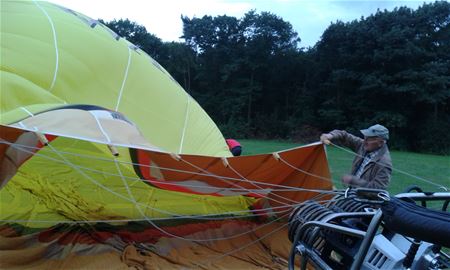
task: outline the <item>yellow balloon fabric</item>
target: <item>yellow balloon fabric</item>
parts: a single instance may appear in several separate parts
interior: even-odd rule
[[[117,35],[100,23],[74,11],[50,3],[38,1],[1,1],[1,97],[0,118],[1,124],[7,125],[48,109],[70,104],[83,104],[94,105],[122,113],[135,124],[149,143],[167,152],[216,156],[230,156],[223,137],[216,125],[194,99],[186,93],[178,83],[155,61],[142,50]]]
[[[0,269],[127,269],[131,267],[145,269],[285,269],[290,245],[287,235],[286,219],[292,207],[332,188],[324,146],[318,143],[273,154],[232,157],[220,131],[207,114],[160,65],[144,52],[96,21],[72,10],[42,1],[1,1],[0,136]]]
[[[236,196],[225,197],[205,196],[163,190],[152,187],[137,178],[130,163],[128,155],[128,149],[119,148],[120,156],[111,160],[111,155],[104,145],[60,137],[51,142],[51,146],[44,147],[29,160],[21,166],[17,174],[0,192],[2,208],[0,216],[2,220],[29,220],[22,225],[32,228],[47,228],[57,224],[75,220],[88,222],[92,224],[100,222],[108,222],[112,224],[119,224],[134,221],[147,222],[146,217],[156,222],[161,221],[166,223],[171,219],[175,220],[179,217],[202,215],[220,215],[224,213],[247,214],[239,211],[247,209],[256,200],[250,197]]]

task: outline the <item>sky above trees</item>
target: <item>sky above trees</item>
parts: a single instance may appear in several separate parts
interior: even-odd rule
[[[189,17],[201,17],[205,15],[215,16],[220,15],[226,15],[240,18],[248,11],[254,9],[258,12],[266,11],[276,14],[292,24],[301,39],[300,46],[304,47],[313,46],[320,38],[324,30],[333,22],[340,20],[346,22],[366,17],[380,9],[392,10],[399,6],[407,6],[415,9],[425,2],[433,2],[428,0],[404,1],[346,0],[244,0],[193,0],[189,1],[179,0],[152,1],[132,0],[121,0],[117,1],[103,0],[76,0],[51,0],[49,1],[82,13],[95,19],[102,19],[108,21],[115,19],[128,19],[146,27],[147,31],[166,41],[180,41],[179,38],[182,34],[182,26],[181,15]]]

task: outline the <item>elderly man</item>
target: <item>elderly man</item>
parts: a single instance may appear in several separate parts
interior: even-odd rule
[[[392,169],[392,164],[390,154],[386,142],[389,138],[389,132],[387,128],[381,125],[377,124],[360,131],[364,135],[364,139],[357,137],[342,130],[334,130],[329,133],[321,135],[320,139],[322,143],[329,144],[332,142],[338,145],[347,147],[357,153],[352,165],[351,174],[342,176],[342,183],[354,187],[360,187],[382,189],[386,189],[390,181]]]

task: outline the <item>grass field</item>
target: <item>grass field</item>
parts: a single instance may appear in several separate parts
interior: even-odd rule
[[[390,185],[388,189],[391,195],[400,193],[409,186],[413,185],[417,185],[425,191],[444,191],[436,186],[425,181],[412,177],[416,176],[438,185],[444,186],[450,189],[450,156],[444,156],[421,154],[395,151],[391,151],[391,155],[394,169]],[[333,181],[337,188],[341,188],[340,177],[345,174],[349,173],[354,154],[346,152],[333,146],[327,146],[327,153]],[[270,153],[276,151],[283,150],[299,146],[299,144],[281,141],[247,140],[240,140],[243,147],[243,154],[247,155],[265,153]],[[409,175],[396,171],[395,170],[399,170],[408,173]]]

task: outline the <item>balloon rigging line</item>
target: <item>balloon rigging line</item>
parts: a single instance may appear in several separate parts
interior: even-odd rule
[[[231,164],[228,164],[228,167],[244,181],[249,183],[258,189],[263,190],[264,190],[263,188],[249,180],[232,167]],[[272,193],[273,196],[289,201],[295,203],[297,203],[297,201],[284,197],[275,193]],[[278,203],[282,204],[286,204],[286,203],[278,201],[278,200],[272,198],[266,197]],[[272,191],[274,191],[273,189]]]
[[[58,152],[54,147],[49,144],[47,145],[58,155],[65,161],[65,164],[73,168],[77,171],[84,177],[86,178],[93,183],[99,186],[105,190],[127,201],[132,202],[130,199],[108,188],[94,179],[93,179],[86,174],[82,171],[77,168],[77,167],[60,154]],[[138,203],[141,205],[147,208],[149,208],[160,213],[162,213],[170,215],[179,215],[177,214],[151,207],[142,203]]]
[[[189,117],[190,100],[190,96],[188,94],[187,96],[187,103],[186,107],[185,118],[182,133],[179,150],[178,152],[181,154],[184,143],[185,134]]]
[[[131,50],[129,46],[127,46],[128,52],[128,59],[127,64],[122,82],[120,90],[119,89],[119,94],[117,102],[115,109],[115,111],[119,111],[118,110],[121,100],[124,88],[128,75],[129,68],[131,63]]]
[[[52,150],[56,152],[57,152],[56,149],[53,148]],[[74,165],[69,162],[69,165],[72,166]],[[215,175],[210,173],[209,173],[208,175]],[[205,171],[204,169],[203,171]],[[103,186],[102,188],[104,188]],[[194,164],[194,166],[195,166],[195,165]]]
[[[261,241],[269,236],[271,236],[285,227],[288,226],[288,222],[281,225],[281,226],[274,230],[262,236],[257,238],[257,239],[239,247],[240,248],[233,249],[219,256],[212,258],[208,259],[201,263],[197,265],[200,266],[208,267],[208,266],[204,264],[210,263],[216,261],[233,254],[246,248],[256,243]],[[283,216],[279,218],[279,219],[283,218],[288,215],[287,214]]]
[[[267,212],[266,209],[259,209],[257,210],[250,210],[230,212],[226,212],[220,213],[220,215],[232,213],[241,212],[249,213],[249,215],[235,216],[226,216],[220,217],[219,214],[211,214],[190,216],[186,215],[182,216],[182,215],[168,217],[154,218],[149,218],[153,221],[182,220],[184,219],[189,220],[195,220],[218,221],[230,219],[247,219],[255,217],[263,216],[267,216]],[[13,219],[4,219],[0,220],[0,222],[28,223],[47,223],[52,224],[56,223],[69,224],[84,224],[107,223],[112,223],[135,222],[143,222],[149,220],[144,218],[140,218],[138,219],[113,219],[91,220],[35,220]],[[281,214],[290,211],[289,208],[288,210],[272,211],[271,214]],[[254,211],[261,212],[261,213],[255,215]],[[322,202],[327,202],[332,200],[325,200]],[[157,209],[153,209],[149,208],[152,210],[159,210]],[[204,218],[210,216],[212,218]]]
[[[315,178],[317,178],[321,180],[325,180],[325,181],[333,183],[333,179],[331,178],[321,177],[323,176],[313,174],[303,170],[294,166],[288,162],[286,161],[280,156],[280,161],[281,161],[288,166],[295,170],[307,175],[311,176]]]
[[[133,202],[130,199],[122,195],[111,190],[95,180],[90,177],[77,168],[78,167],[69,161],[63,156],[52,146],[48,144],[52,151],[59,155],[61,159],[65,162],[63,163],[73,168],[77,171],[83,176],[93,183],[99,186],[109,192],[127,201]],[[166,211],[156,208],[151,207],[142,203],[139,203],[140,205],[158,212],[161,213],[178,216],[188,219],[193,219],[193,216],[186,216]],[[265,215],[267,210],[272,209],[286,208],[286,206],[280,206],[278,207],[274,207],[258,210],[236,211],[232,212],[224,212],[220,213],[221,215],[229,213],[252,213],[260,211]],[[210,214],[206,215],[198,215],[199,219],[203,219],[199,217],[212,216],[216,216],[219,214]],[[59,161],[59,160],[49,157],[48,158],[52,160]],[[244,216],[241,218],[252,217],[250,216]],[[301,203],[297,205],[301,205]],[[24,151],[27,152],[29,151]]]
[[[113,219],[91,220],[36,220],[14,219],[4,219],[0,220],[0,222],[11,223],[29,223],[52,224],[85,224],[108,223],[114,223],[145,222],[149,220],[144,218],[140,218],[138,219]],[[230,219],[230,220],[237,219],[246,219],[261,216],[267,216],[267,213],[263,213],[261,214],[255,214],[247,216],[235,216],[231,217],[227,216],[215,218],[210,218],[206,219],[202,218],[191,218],[194,216],[177,216],[162,218],[148,218],[154,222],[172,220],[180,220],[185,219],[214,221],[218,221]],[[282,211],[272,212],[274,213],[285,213],[291,210],[284,210]]]
[[[225,178],[212,173],[195,165],[184,159],[179,159],[182,161],[197,169],[198,170],[205,172],[206,174],[210,176],[218,179],[221,180],[221,178]],[[286,162],[284,163],[288,164],[291,167],[295,169],[299,170],[299,172],[305,173],[305,172]],[[307,173],[311,176],[319,178],[324,178],[321,176],[317,175],[309,173]],[[242,179],[232,178],[231,179],[238,181],[243,181]],[[333,179],[329,179],[325,178],[328,182],[333,183],[332,180]],[[263,182],[255,182],[257,183],[261,183],[266,184]],[[280,155],[280,160],[284,161],[283,160]],[[249,179],[248,181],[250,181]]]
[[[221,178],[221,177],[202,168],[197,166],[194,164],[186,160],[181,158],[180,160],[185,163],[196,169],[205,173],[206,173],[206,175],[214,178],[225,183],[236,187],[251,193],[252,192],[247,189],[238,185],[238,184],[231,182],[226,179]],[[227,190],[227,188],[225,187],[221,187],[222,190]],[[241,179],[239,179],[239,181],[244,181]]]
[[[207,260],[207,264],[209,262],[216,261],[222,258],[233,254],[253,244],[262,240],[272,234],[280,230],[284,227],[288,225],[288,223],[287,223],[285,224],[284,224],[279,228],[267,234],[260,238],[259,238],[243,247],[232,250],[226,253],[221,256]],[[327,194],[319,194],[309,200],[315,199],[314,200],[319,203],[324,202],[331,201],[336,202],[347,199],[345,198],[341,198],[326,200],[321,201],[315,200],[322,196],[324,196]],[[280,217],[280,219],[288,215],[289,214],[284,214],[284,215]],[[199,266],[204,265],[202,266],[206,266],[204,264],[200,264]],[[306,203],[306,201],[302,203],[302,204]],[[220,253],[217,251],[216,251],[216,252]]]
[[[173,182],[162,181],[158,180],[144,180],[138,177],[124,176],[128,180],[136,182],[149,182],[155,184],[162,184],[179,187],[181,186],[184,187],[200,188],[216,190],[219,188],[212,186],[204,186],[192,184],[181,184]],[[299,191],[320,193],[329,194],[334,194],[340,191],[324,190],[319,190],[298,188],[294,188],[276,189],[270,189],[270,191],[289,192],[299,192]],[[73,165],[79,168],[84,170],[97,173],[102,175],[113,176],[121,176],[114,173],[88,168],[83,166]],[[243,191],[243,188],[222,188],[224,189],[235,192]],[[246,190],[254,193],[260,191],[265,191],[268,189],[260,189],[262,190],[257,189],[253,190],[253,189]],[[37,156],[46,156],[41,154],[37,154]],[[295,203],[298,203],[298,201],[290,200]],[[59,161],[60,163],[64,163],[63,161]],[[203,195],[211,195],[206,193]],[[256,183],[262,183],[261,181]],[[281,198],[288,199],[283,197]]]
[[[154,168],[162,170],[169,171],[185,173],[194,175],[207,176],[211,176],[211,173],[202,173],[184,170],[163,167],[131,162],[122,161],[118,161],[119,163],[129,165],[136,165],[145,167],[150,168]],[[337,191],[330,190],[312,189],[308,189],[283,185],[269,183],[250,180],[249,181],[256,184],[260,184],[268,186],[277,187],[288,189],[292,191],[306,191],[317,192],[334,193]],[[42,156],[57,162],[64,163],[64,162],[47,156],[39,153],[30,152],[21,148],[27,148],[39,150],[41,148],[24,145],[22,144],[12,143],[2,140],[0,142],[6,144],[13,146],[19,147],[21,151],[27,152],[38,156]],[[112,159],[102,158],[91,155],[86,155],[63,151],[58,151],[59,153],[96,160],[111,162],[115,162]],[[237,178],[215,175],[218,177],[229,180],[233,180],[239,182],[246,182],[244,180]],[[171,183],[145,179],[147,181],[157,183],[164,183],[170,185]],[[75,165],[80,168],[91,171],[97,171],[97,170]],[[134,178],[128,177],[126,178],[142,181],[143,179],[139,178]],[[103,172],[103,171],[99,173],[110,175],[118,175],[114,174]],[[204,187],[202,186],[193,186],[194,187]],[[237,190],[241,190],[240,188]]]
[[[286,210],[286,206],[278,206],[270,208],[249,210],[223,212],[219,214],[191,215],[193,216],[185,215],[174,214],[174,216],[167,217],[151,218],[152,221],[163,221],[167,220],[188,219],[211,220],[241,219],[245,219],[254,217],[259,216],[267,216],[267,209],[273,210],[276,209],[285,209],[285,210],[273,211],[270,213],[277,214],[285,213],[291,210],[288,209]],[[95,220],[31,220],[15,220],[5,219],[0,221],[3,222],[27,223],[31,222],[36,223],[55,223],[78,224],[84,224],[99,223],[112,222],[116,223],[125,222],[137,222],[146,221],[146,219],[117,219]],[[319,203],[335,202],[345,200],[345,198],[332,199],[322,200],[316,200],[321,197],[326,196],[326,194],[320,194],[308,200],[313,200]],[[220,216],[226,214],[234,214],[237,213],[248,213],[252,215],[240,216]],[[301,202],[291,206],[292,208],[301,206],[305,204],[305,202]],[[158,208],[154,208],[148,207],[154,211],[158,211]],[[166,213],[162,209],[160,212]],[[255,214],[255,212],[260,212],[259,214]],[[211,218],[204,218],[209,217]]]
[[[430,184],[442,189],[446,191],[448,191],[448,188],[442,185],[435,183],[431,181],[418,176],[416,176],[396,168],[392,167],[392,170],[396,171],[400,173],[414,178]],[[361,158],[364,158],[364,156],[340,146],[337,145],[333,143],[331,143],[331,144],[339,149],[352,154]],[[374,163],[386,167],[386,165],[376,161],[374,161]]]
[[[20,107],[21,109],[31,116],[34,116],[34,114],[29,111],[29,110],[24,107]]]
[[[137,202],[131,192],[125,179],[122,179],[125,186],[129,195],[131,200],[133,201],[135,206],[139,212],[146,220],[148,222],[155,228],[164,234],[184,241],[195,242],[204,242],[224,240],[229,240],[255,231],[256,229],[265,227],[282,218],[285,214],[281,217],[257,227],[251,230],[250,230],[230,236],[226,237],[222,237],[203,239],[199,239],[184,237],[177,235],[173,234],[159,226],[150,219],[143,213],[141,208],[138,206]],[[120,166],[119,168],[116,162],[117,168],[118,169],[121,175]]]
[[[155,228],[164,234],[167,235],[180,239],[185,240],[184,237],[181,237],[177,235],[172,234],[158,226],[152,221],[143,213],[141,208],[140,208],[130,190],[126,180],[122,177],[122,179],[124,186],[125,186],[129,196],[135,207],[141,215],[149,223]],[[118,165],[116,161],[115,163],[117,168],[120,174],[121,176],[122,174],[122,173],[119,166]]]
[[[237,256],[233,255],[236,253],[258,242],[260,242],[265,238],[273,234],[274,234],[282,229],[288,225],[286,224],[282,224],[282,225],[274,230],[268,233],[261,237],[256,237],[258,238],[248,243],[244,246],[242,246],[232,249],[225,253],[219,256],[213,257],[215,256],[211,256],[204,261],[205,262],[195,263],[194,261],[194,265],[204,268],[209,269],[213,268],[210,264],[221,259],[225,257],[230,256],[238,260],[240,260],[249,263],[254,264],[254,262],[252,262],[251,258],[244,258]],[[223,253],[219,250],[216,250],[211,247],[203,245],[199,243],[197,244],[200,245],[209,249],[215,252],[216,253],[220,254]],[[208,266],[205,264],[209,264]]]
[[[225,237],[205,239],[197,239],[182,237],[171,233],[163,229],[157,225],[145,215],[137,202],[134,198],[124,178],[122,178],[124,185],[126,185],[128,194],[132,198],[127,198],[111,190],[93,179],[77,168],[54,148],[51,144],[47,144],[51,150],[57,154],[63,160],[64,160],[67,165],[73,168],[77,171],[83,176],[92,182],[98,185],[104,189],[128,201],[132,202],[140,213],[146,220],[148,222],[154,227],[162,233],[181,240],[187,241],[200,242],[218,240],[228,240],[248,233],[254,231],[258,228],[261,228],[270,224],[282,218],[282,216],[268,223],[258,226],[254,229],[246,232],[229,237]],[[123,175],[117,163],[115,163],[119,171],[120,175],[124,176]]]
[[[111,140],[107,133],[103,128],[97,116],[91,111],[88,112],[92,115],[96,122],[101,132],[104,136],[109,144],[110,142],[111,144]]]
[[[84,177],[90,181],[91,182],[109,192],[127,201],[130,201],[127,197],[112,190],[108,188],[94,179],[93,179],[86,174],[76,166],[72,163],[69,161],[62,155],[49,143],[47,146],[51,148],[64,162],[65,164],[74,169]]]
[[[168,217],[151,218],[152,221],[181,220],[186,219],[198,220],[208,220],[215,221],[219,220],[236,219],[246,219],[261,216],[267,216],[267,212],[266,209],[257,209],[253,210],[249,210],[229,212],[223,212],[219,214],[193,215],[194,216],[183,215],[179,215]],[[90,220],[36,220],[14,219],[4,219],[0,220],[0,222],[28,223],[46,223],[53,224],[57,223],[64,224],[84,224],[107,223],[114,223],[135,222],[139,222],[148,221],[144,217],[139,219],[112,219]],[[286,210],[274,211],[270,214],[283,214],[291,210],[286,208],[286,206],[280,206],[272,208],[266,208],[268,209],[283,208]],[[314,199],[314,201],[320,203],[335,202],[345,200],[345,198],[341,198],[337,199],[319,200]],[[219,216],[225,214],[229,214],[232,213],[251,213],[251,215],[243,216]],[[301,206],[305,204],[305,202],[302,202],[295,205],[292,205],[292,207],[297,207]],[[159,210],[156,208],[149,208],[152,210]],[[262,212],[256,215],[254,212]],[[203,218],[209,216],[212,218]]]
[[[272,184],[274,187],[275,186],[285,187],[285,189],[271,189],[271,191],[279,191],[292,192],[296,191],[313,192],[319,193],[332,194],[339,193],[340,191],[331,190],[311,189],[306,189],[297,187],[293,187],[281,185]],[[46,158],[55,162],[61,163],[65,164],[65,162],[61,160],[56,159],[40,153],[36,153],[22,149],[20,148],[21,144],[15,144],[15,148],[21,151]],[[72,163],[72,166],[82,169],[87,171],[94,172],[104,175],[115,176],[120,176],[120,175],[103,171],[98,170],[82,166],[76,165]],[[154,180],[144,180],[153,183],[163,183],[167,185],[178,186],[182,185],[176,183]],[[215,187],[211,187],[194,185],[190,184],[183,184],[182,186],[191,187],[199,187],[207,189],[218,189]],[[141,178],[125,176],[125,178],[135,181],[144,181]],[[244,190],[241,188],[223,188],[233,191],[239,191]],[[264,184],[269,186],[271,184],[262,182],[251,181],[251,182]],[[60,153],[68,153],[70,152],[65,152],[54,150]],[[234,180],[239,181],[244,181],[236,178],[233,178]],[[176,170],[182,172],[187,172],[192,173],[188,171]],[[161,168],[156,166],[150,166],[153,168]],[[127,164],[131,164],[131,163],[123,162],[121,163]],[[132,163],[133,164],[139,165],[140,164]],[[143,163],[142,166],[146,166]],[[109,159],[105,161],[110,161]],[[250,191],[254,192],[253,190]]]
[[[230,214],[239,213],[246,213],[263,212],[267,209],[273,210],[275,209],[284,208],[287,206],[279,206],[277,207],[265,208],[265,209],[257,210],[241,211],[227,212],[223,212],[220,214],[224,214],[228,213]],[[150,207],[151,206],[143,205],[146,206],[146,207],[159,212],[171,215],[180,215],[175,213],[165,211]],[[190,218],[192,219],[198,217],[196,216],[186,216],[184,217],[188,219]],[[219,214],[211,214],[209,215],[202,215],[205,216],[216,216]],[[324,196],[328,194],[318,194]],[[332,193],[335,194],[339,194],[336,192]],[[214,218],[217,219],[222,219],[220,218]],[[232,218],[236,218],[234,217],[229,217]],[[296,205],[291,205],[294,206]]]
[[[228,184],[239,187],[250,193],[253,192],[245,188],[244,188],[235,183],[227,181],[214,174],[195,165],[190,162],[183,159],[181,159],[182,161],[199,170],[204,172],[209,175],[215,178]],[[242,178],[238,180],[241,181],[249,183],[249,182],[254,185],[256,184],[252,183],[247,179],[238,173],[237,174]],[[289,205],[289,204],[285,202],[281,202],[267,196],[265,196],[263,197],[285,205]],[[228,164],[230,169],[234,172],[236,173],[236,171]],[[261,189],[263,188],[258,187]],[[283,198],[286,199],[288,198]]]
[[[55,69],[53,79],[49,89],[50,93],[53,89],[56,81],[58,71],[59,63],[59,57],[58,46],[57,42],[56,33],[53,21],[49,15],[46,11],[38,2],[39,1],[33,0],[34,4],[44,13],[48,20],[51,26],[53,37],[54,44],[55,50],[55,60],[56,58]]]
[[[18,122],[18,124],[23,128],[27,128],[23,123],[22,121]]]
[[[58,160],[48,156],[36,153],[31,154],[41,156],[62,163],[72,168],[88,180],[107,191],[132,203],[144,218],[139,220],[148,221],[151,225],[160,231],[165,234],[182,240],[199,242],[217,240],[226,240],[238,237],[260,229],[273,223],[281,219],[287,215],[287,213],[261,226],[257,226],[253,229],[249,231],[229,237],[214,238],[202,240],[186,238],[172,234],[154,223],[155,219],[150,218],[142,211],[141,206],[154,210],[159,211],[159,209],[137,202],[128,184],[128,179],[142,179],[124,176],[119,163],[134,164],[136,163],[123,162],[116,159],[112,160],[117,168],[118,174],[110,174],[120,177],[127,191],[129,198],[113,191],[90,176],[83,171],[89,169],[75,164],[71,162],[57,150],[52,145],[48,144],[48,147],[62,159]],[[255,192],[240,186],[235,183],[227,181],[226,179],[249,183],[262,190],[266,190],[255,183],[260,183],[264,185],[276,186],[267,183],[249,180],[235,170],[230,165],[230,170],[236,173],[241,179],[236,178],[222,177],[197,166],[184,159],[180,160],[205,173],[203,174],[187,171],[172,169],[173,171],[186,173],[194,175],[199,175],[210,176],[231,185],[240,188],[223,188],[223,190],[229,190],[238,191],[242,190]],[[35,0],[34,4],[45,14],[51,26],[53,33],[53,38],[56,55],[56,63],[52,82],[49,91],[52,91],[55,85],[57,77],[59,65],[59,56],[57,39],[54,24],[51,18],[44,8]],[[223,258],[246,248],[256,243],[261,241],[267,237],[274,234],[288,225],[285,223],[280,227],[245,245],[199,264],[208,263]],[[128,62],[117,101],[116,112],[119,108],[131,61],[131,51],[128,45]],[[310,173],[294,166],[280,157],[280,160],[287,165],[300,172],[332,183],[333,179],[329,179],[321,176]],[[392,169],[419,180],[427,182],[447,191],[446,187],[417,176],[408,173],[395,168]],[[180,153],[183,145],[188,116],[188,109],[186,114],[185,123],[181,139]],[[291,191],[315,191],[312,189],[302,189],[288,186],[276,185],[284,187]],[[110,143],[108,135],[103,129],[95,115],[94,116],[102,132]],[[139,164],[137,165],[166,170],[171,170],[168,168],[164,169],[162,167]],[[321,191],[316,197],[328,194],[337,194],[337,192],[329,192]],[[296,201],[285,198],[277,194],[272,194],[292,202],[297,203]],[[267,209],[276,209],[276,207],[250,211],[251,214],[254,211],[264,211]],[[176,184],[159,181],[149,180],[150,181],[174,185]],[[185,217],[191,219],[193,216],[179,216],[178,218]],[[271,198],[265,197],[279,203],[283,203]],[[235,212],[224,212],[220,214],[237,213]],[[200,187],[193,185],[185,185],[183,186]],[[20,126],[24,126],[23,122],[19,122]],[[279,211],[279,213],[283,213],[289,210]],[[161,210],[160,213],[170,213]],[[175,219],[176,217],[165,218],[168,219]],[[101,171],[92,169],[92,171],[99,172]],[[109,175],[105,172],[102,172],[103,175]],[[281,206],[278,208],[286,208],[286,206]],[[189,98],[188,100],[188,107],[189,109]],[[235,219],[240,217],[231,217]],[[27,109],[26,111],[32,115]],[[351,152],[359,156],[357,153]],[[246,213],[249,211],[241,211]],[[302,205],[302,202],[297,205]],[[267,214],[265,212],[261,215]],[[218,188],[210,187],[216,189]]]

